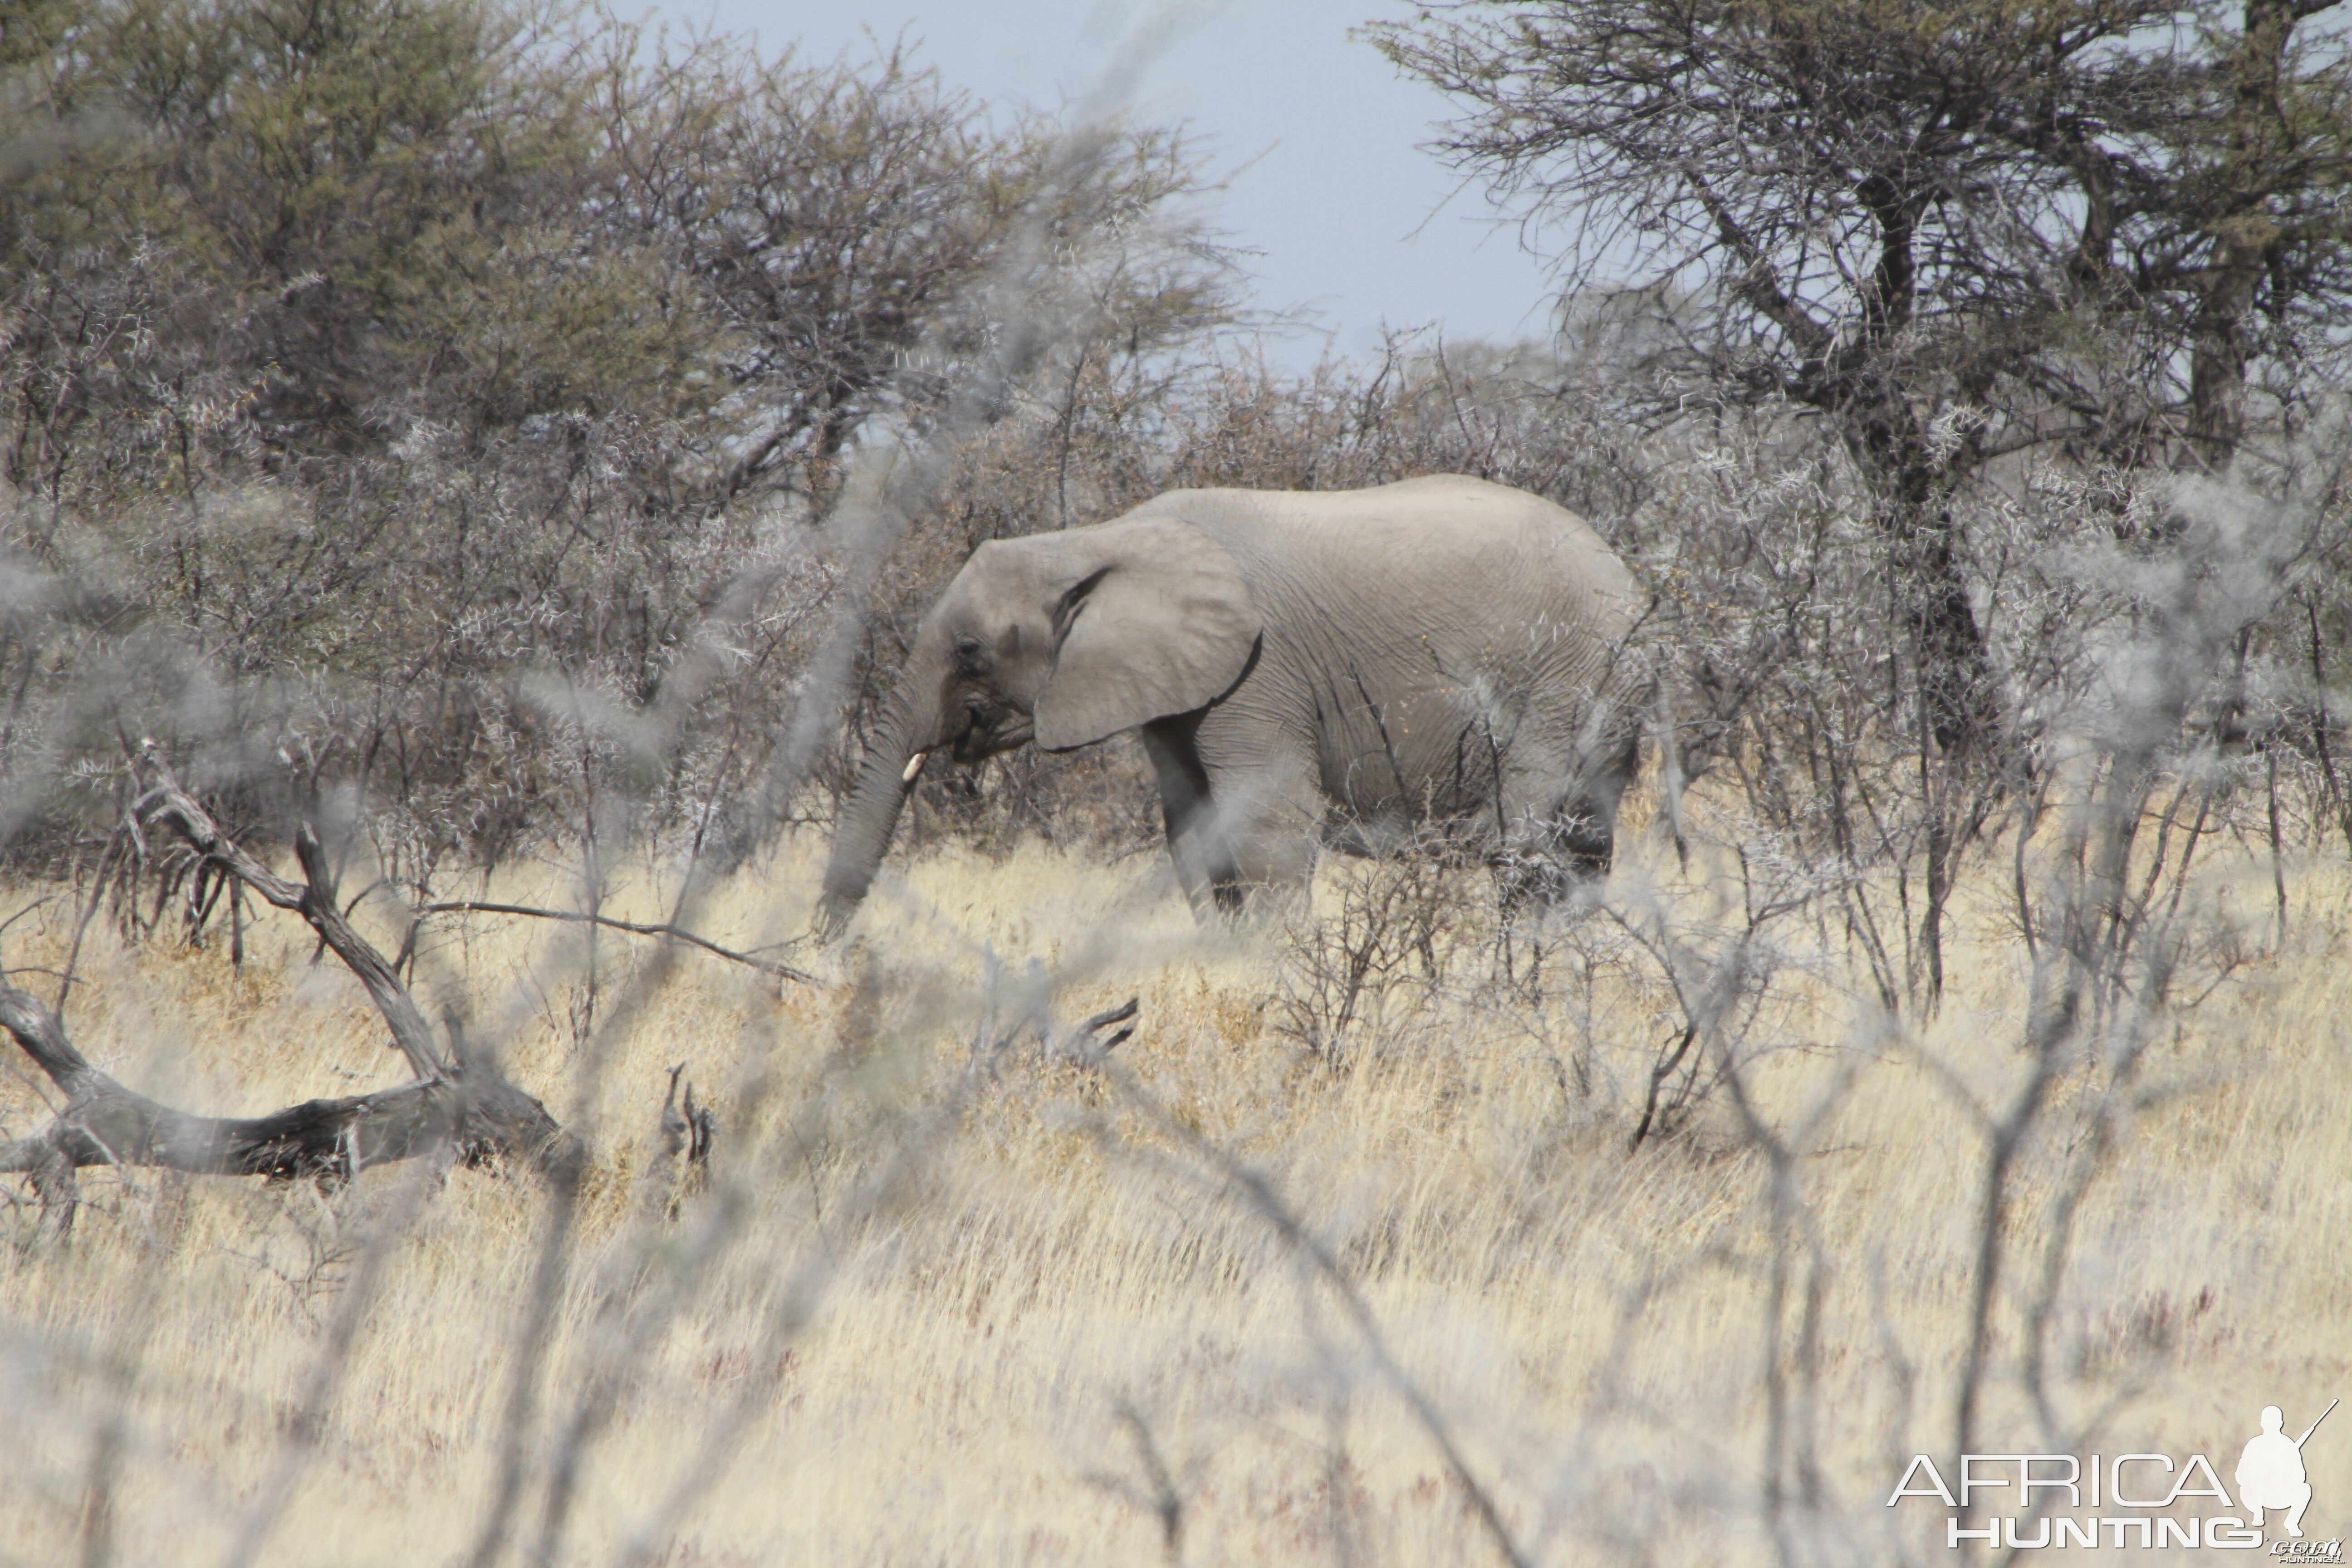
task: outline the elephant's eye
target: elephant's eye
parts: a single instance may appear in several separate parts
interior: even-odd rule
[[[954,646],[954,655],[959,668],[966,674],[979,674],[985,668],[986,663],[982,643],[975,637],[966,637],[958,639]]]

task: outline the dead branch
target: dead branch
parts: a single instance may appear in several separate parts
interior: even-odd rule
[[[689,1167],[706,1164],[715,1135],[715,1114],[709,1107],[697,1104],[690,1079],[682,1079],[688,1063],[681,1062],[668,1070],[668,1091],[657,1122],[660,1142],[656,1162],[665,1168],[683,1153]],[[684,1088],[684,1108],[681,1113],[678,1103],[681,1080]]]
[[[625,921],[598,914],[477,900],[458,900],[422,905],[415,912],[418,915],[470,912],[509,915],[590,924],[642,935],[673,939],[704,950],[720,957],[777,977],[803,984],[815,984],[814,978],[807,973],[772,960],[727,948],[672,923],[651,924]]]
[[[457,1109],[455,1120],[445,1121],[441,1137],[454,1136],[467,1161],[478,1163],[496,1153],[522,1158],[551,1176],[575,1175],[584,1154],[577,1140],[555,1122],[540,1101],[506,1079],[489,1056],[460,1050],[456,1062],[445,1061],[425,1016],[384,956],[352,928],[338,906],[332,872],[318,837],[306,822],[296,834],[296,851],[307,882],[300,886],[275,874],[226,836],[202,805],[184,791],[151,747],[141,760],[153,784],[132,806],[131,822],[163,821],[176,830],[203,858],[277,907],[299,913],[362,983],[417,1079],[407,1089],[447,1091]]]
[[[449,1077],[425,1017],[382,954],[354,931],[337,907],[332,877],[322,847],[307,822],[298,831],[295,848],[309,885],[299,886],[273,873],[224,835],[204,807],[180,789],[167,770],[151,757],[148,763],[160,781],[133,805],[133,817],[142,822],[163,820],[177,830],[198,853],[227,871],[274,906],[301,914],[361,981],[384,1017],[396,1045],[419,1080]]]
[[[1139,998],[1131,997],[1120,1005],[1094,1015],[1064,1037],[1047,1029],[1043,1043],[1044,1059],[1066,1061],[1084,1066],[1099,1066],[1108,1053],[1135,1035],[1134,1020],[1139,1012]],[[1102,1031],[1113,1025],[1128,1025],[1106,1039],[1101,1038]]]

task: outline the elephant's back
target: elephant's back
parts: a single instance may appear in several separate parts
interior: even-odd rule
[[[1237,553],[1257,557],[1253,577],[1264,584],[1293,579],[1300,594],[1322,603],[1343,600],[1362,610],[1381,605],[1430,623],[1422,629],[1446,640],[1475,631],[1483,641],[1512,628],[1577,640],[1613,640],[1632,626],[1639,597],[1633,575],[1597,531],[1580,516],[1530,492],[1464,476],[1430,476],[1359,490],[1307,492],[1203,489],[1168,492],[1142,510],[1194,522]]]
[[[1597,532],[1574,514],[1527,491],[1447,475],[1347,492],[1180,491],[1162,496],[1146,510],[1191,522],[1227,549],[1248,579],[1260,617],[1265,653],[1252,674],[1222,705],[1237,755],[1255,755],[1269,723],[1287,729],[1310,758],[1322,793],[1367,821],[1427,816],[1486,818],[1505,808],[1548,816],[1580,777],[1597,700],[1622,711],[1637,672],[1622,644],[1638,606],[1634,579]]]

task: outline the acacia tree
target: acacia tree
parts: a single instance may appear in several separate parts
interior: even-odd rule
[[[2290,400],[2311,390],[2310,359],[2335,345],[2352,305],[2352,85],[2342,36],[2309,25],[2337,0],[2251,0],[2241,12],[2169,0],[2003,0],[1954,6],[1918,0],[1466,0],[1370,31],[1389,58],[1467,103],[1436,148],[1529,216],[1565,224],[1571,288],[1609,273],[1685,294],[1676,395],[1697,374],[1715,396],[1786,403],[1827,419],[1868,487],[1893,562],[1897,617],[1917,672],[1927,729],[1947,752],[1981,742],[1997,718],[1983,634],[1972,612],[1952,503],[1961,487],[2003,454],[2056,442],[2096,461],[2136,463],[2162,453],[2223,461],[2243,438],[2250,365]]]
[[[2226,462],[2244,448],[2254,371],[2286,422],[2319,390],[2352,320],[2352,60],[2342,33],[2314,25],[2337,0],[2250,0],[2238,11],[2203,0],[1461,0],[1370,31],[1388,58],[1466,103],[1435,147],[1532,221],[1565,229],[1570,291],[1611,275],[1674,298],[1675,337],[1655,363],[1657,407],[1676,412],[1693,397],[1790,408],[1821,420],[1851,462],[1885,552],[1893,649],[1908,678],[1890,685],[1890,722],[1916,731],[1922,774],[1929,994],[1939,989],[1939,929],[1955,854],[2016,757],[1968,565],[1963,493],[2004,456],[2053,447],[2093,466]]]

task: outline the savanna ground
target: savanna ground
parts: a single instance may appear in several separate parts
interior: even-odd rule
[[[259,1562],[467,1562],[511,1480],[511,1544],[541,1561],[692,1563],[1465,1563],[1498,1560],[1474,1488],[1531,1562],[1947,1562],[1940,1506],[1882,1506],[1911,1453],[1948,1451],[1967,1348],[1989,1130],[2027,1075],[2025,950],[1994,878],[1955,905],[1944,1003],[1931,1021],[1890,1021],[1832,926],[1780,931],[1717,1086],[1663,1132],[1633,1137],[1684,1016],[1633,936],[1674,928],[1695,946],[1748,920],[1756,874],[1721,849],[1741,824],[1698,806],[1687,866],[1654,832],[1630,831],[1604,908],[1517,937],[1507,976],[1478,885],[1410,867],[1325,864],[1313,921],[1201,931],[1157,858],[929,848],[868,907],[856,945],[805,986],[607,933],[592,966],[575,930],[475,918],[422,955],[419,995],[459,995],[509,1043],[507,1067],[593,1151],[576,1225],[550,1248],[547,1191],[526,1176],[411,1163],[370,1170],[346,1188],[89,1171],[73,1235],[58,1243],[20,1203],[1,1266],[9,1464],[0,1474],[0,1561],[233,1561],[257,1500],[292,1488]],[[2297,1431],[2351,1376],[2352,1222],[2352,882],[2333,853],[2296,862],[2221,837],[2191,890],[2242,946],[2210,993],[2168,1014],[2120,1100],[2087,1065],[2059,1080],[2017,1154],[1977,1449],[2207,1453],[2224,1477],[2267,1402]],[[224,949],[123,948],[94,922],[67,1017],[82,1048],[125,1082],[186,1108],[245,1114],[396,1079],[381,1021],[303,925],[280,915],[250,929],[241,973]],[[822,847],[798,839],[704,903],[704,933],[749,948],[799,929]],[[1357,930],[1370,891],[1402,909],[1405,950],[1340,1024],[1313,960]],[[661,1166],[655,1127],[671,1065],[681,1060],[718,1118],[707,1181]],[[2308,1447],[2315,1537],[2343,1534],[2352,1436],[2326,1428]],[[75,917],[62,898],[6,933],[12,969],[58,965]],[[1072,1059],[1067,1026],[1133,994],[1140,1019],[1105,1066]],[[561,903],[571,870],[505,871],[472,896]],[[621,870],[607,912],[661,919],[663,868]],[[0,1122],[22,1132],[45,1115],[19,1065]],[[2053,1285],[2042,1264],[2068,1190],[2081,1191]],[[1048,999],[1058,1055],[1020,1018]]]
[[[2327,4],[1934,5],[1873,0],[1709,9],[1658,0],[1426,8],[1366,36],[1456,106],[1434,149],[1562,268],[1550,342],[1483,346],[1398,333],[1375,363],[1269,371],[1244,264],[1202,205],[1224,176],[1173,129],[980,104],[902,49],[802,67],[717,37],[671,44],[600,8],[478,0],[37,0],[0,24],[0,963],[107,1072],[182,1110],[247,1114],[401,1083],[384,1025],[302,921],[233,895],[148,813],[162,766],[239,843],[278,858],[316,832],[388,954],[416,921],[417,1073],[497,1058],[587,1149],[584,1183],[416,1159],[324,1185],[86,1167],[68,1209],[48,1157],[88,1130],[10,1048],[0,1139],[51,1184],[0,1183],[0,1563],[1951,1563],[1941,1507],[1885,1500],[1913,1453],[2207,1454],[2225,1479],[2266,1403],[2299,1430],[2347,1384],[2346,1098],[2352,417],[2352,37]],[[1350,489],[1440,472],[1509,482],[1587,515],[1643,583],[1655,788],[1693,852],[1635,823],[1603,896],[1575,917],[1502,932],[1483,875],[1414,862],[1325,867],[1311,912],[1203,933],[1174,895],[1135,762],[1009,757],[982,785],[937,767],[849,950],[771,949],[805,929],[824,823],[937,591],[980,542],[1106,519],[1171,488]],[[813,970],[809,984],[617,931],[426,908],[454,896],[664,921]],[[2306,1447],[2320,1540],[2352,1510],[2352,1411]],[[717,1131],[707,1163],[672,1156],[660,1116],[680,1062]],[[1074,1025],[1133,994],[1136,1032],[1103,1058]],[[197,949],[173,900],[211,888]]]

